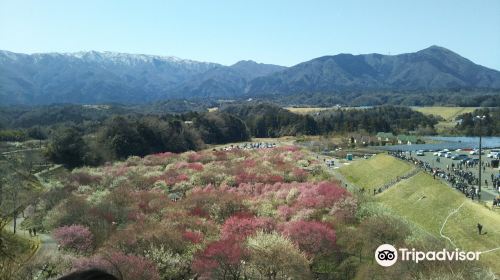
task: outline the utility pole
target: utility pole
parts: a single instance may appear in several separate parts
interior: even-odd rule
[[[17,189],[15,189],[13,195],[13,204],[14,208],[13,215],[13,233],[16,234],[17,224],[17,214],[18,216],[17,209],[17,195],[18,197]]]
[[[478,192],[479,196],[478,198],[480,199],[481,191],[481,185],[482,181],[481,177],[482,173],[482,163],[481,159],[482,149],[482,144],[481,127],[481,121],[479,121],[480,132],[479,133],[479,188]]]
[[[479,201],[481,197],[481,193],[482,173],[482,130],[482,120],[484,120],[486,116],[482,115],[484,116],[476,116],[476,118],[479,122],[479,172],[478,181],[479,179],[478,186],[478,199]]]

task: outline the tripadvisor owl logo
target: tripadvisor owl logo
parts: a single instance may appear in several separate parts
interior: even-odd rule
[[[397,251],[395,247],[389,244],[382,244],[376,249],[375,254],[375,259],[379,265],[386,267],[387,267],[391,266],[397,262],[398,256]]]
[[[414,248],[411,249],[403,248],[396,249],[393,245],[387,244],[381,244],[375,251],[375,259],[380,266],[389,267],[393,265],[398,261],[398,256],[400,261],[410,261],[418,264],[420,261],[478,261],[480,257],[481,252],[467,251],[460,250],[457,248],[454,250],[449,250],[445,249],[438,251],[419,251]]]

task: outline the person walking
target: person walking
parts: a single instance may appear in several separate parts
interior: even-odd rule
[[[479,235],[483,234],[482,233],[483,225],[482,226],[479,222],[477,225]]]

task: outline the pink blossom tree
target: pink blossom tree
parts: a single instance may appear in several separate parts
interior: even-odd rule
[[[79,253],[87,253],[93,250],[93,235],[87,227],[80,225],[73,225],[69,226],[65,226],[55,229],[53,234],[55,239],[62,248],[69,250],[73,250]]]

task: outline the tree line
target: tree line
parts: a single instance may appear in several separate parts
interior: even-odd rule
[[[435,133],[434,126],[438,121],[434,116],[427,116],[408,107],[388,106],[383,106],[370,108],[350,109],[335,109],[309,115],[296,114],[274,105],[262,103],[263,104],[241,105],[234,105],[224,108],[223,111],[228,112],[237,116],[244,120],[252,135],[258,137],[277,137],[289,135],[324,135],[334,133],[343,133],[360,131],[364,131],[368,133],[387,132],[392,132],[396,134],[412,132],[420,132],[424,134],[431,134]]]
[[[64,164],[69,167],[74,167],[84,165],[98,165],[108,161],[123,159],[133,155],[140,156],[164,152],[182,152],[190,150],[199,150],[207,144],[224,144],[224,143],[245,141],[251,138],[245,125],[240,119],[226,113],[215,112],[213,113],[192,113],[178,116],[172,115],[157,116],[153,115],[143,116],[135,115],[110,117],[95,131],[86,134],[85,129],[74,126],[63,126],[54,131],[50,137],[47,154],[54,162]]]
[[[30,112],[25,112],[9,123],[18,123],[22,126],[30,126],[38,116],[39,124],[23,129],[8,129],[0,130],[0,137],[7,135],[3,140],[22,141],[18,134],[24,134],[24,138],[39,139],[49,138],[47,155],[56,163],[62,163],[70,167],[85,165],[96,165],[134,155],[141,156],[163,152],[180,152],[203,149],[208,144],[219,144],[246,141],[253,137],[273,137],[307,135],[323,135],[361,131],[368,133],[387,132],[399,133],[418,132],[425,134],[435,133],[434,127],[438,120],[405,107],[385,106],[361,109],[342,109],[325,111],[311,115],[294,113],[275,105],[267,103],[251,103],[222,106],[218,112],[192,112],[180,114],[143,114],[139,112],[123,110],[123,108],[103,107],[86,108],[79,105],[55,106],[54,111],[47,115],[42,114],[48,107]]]
[[[392,132],[396,134],[414,132],[422,132],[422,134],[431,134],[435,133],[434,126],[438,121],[434,116],[427,116],[408,107],[382,106],[370,108],[352,110],[354,109],[325,111],[317,114],[316,120],[321,133],[325,134],[333,132],[344,132],[365,131],[373,134],[379,132]]]
[[[457,122],[457,126],[455,128],[455,133],[459,133],[463,135],[472,136],[500,136],[500,107],[495,108],[480,108],[475,110],[471,113],[466,113],[461,115],[456,118]],[[484,117],[480,122],[477,117],[477,116]]]
[[[288,95],[269,95],[255,96],[254,100],[276,103],[282,106],[292,106],[297,104],[311,106],[331,107],[339,104],[347,106],[378,106],[383,105],[406,106],[448,106],[471,107],[496,107],[500,106],[500,91],[497,89],[457,89],[455,90],[413,91],[368,91],[364,92],[360,91],[346,92],[314,93],[304,93]]]

